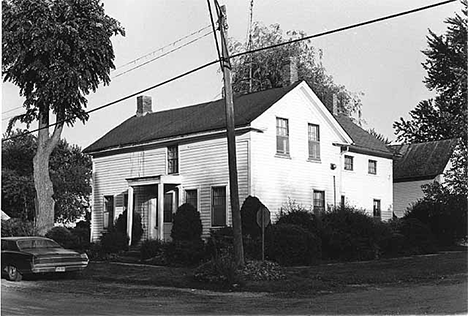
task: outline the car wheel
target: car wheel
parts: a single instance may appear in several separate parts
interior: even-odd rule
[[[22,279],[22,275],[21,274],[14,265],[8,265],[5,267],[6,275],[7,279],[10,281],[19,281]]]

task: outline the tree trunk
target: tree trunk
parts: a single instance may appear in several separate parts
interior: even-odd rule
[[[38,124],[39,129],[38,134],[38,143],[36,155],[33,160],[34,174],[34,185],[35,185],[37,201],[36,206],[36,219],[35,226],[37,235],[45,235],[54,225],[54,213],[55,201],[53,197],[54,192],[53,188],[53,184],[50,178],[49,169],[49,163],[50,155],[60,139],[60,137],[63,127],[63,123],[57,124],[51,137],[49,135],[49,110],[48,107],[40,110]]]

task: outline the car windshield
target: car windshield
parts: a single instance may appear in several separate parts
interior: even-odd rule
[[[18,247],[20,250],[31,249],[54,248],[60,248],[62,247],[55,242],[51,240],[43,239],[31,239],[29,240],[21,240],[17,242]]]

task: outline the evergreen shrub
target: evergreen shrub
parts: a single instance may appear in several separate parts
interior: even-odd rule
[[[189,203],[185,203],[179,207],[174,215],[173,220],[173,224],[171,232],[171,237],[173,241],[197,241],[201,240],[202,230],[202,225],[200,217],[200,213]]]
[[[69,249],[79,249],[81,248],[79,240],[77,236],[73,234],[70,230],[65,227],[61,226],[58,226],[54,227],[45,234],[45,237],[52,239],[62,246],[63,247]]]
[[[132,225],[132,245],[136,245],[140,241],[144,231],[143,230],[141,219],[141,215],[139,213],[135,212],[134,212],[133,216]],[[120,214],[116,221],[115,221],[113,230],[114,230],[119,233],[124,235],[127,236],[127,210],[126,210],[121,214]]]

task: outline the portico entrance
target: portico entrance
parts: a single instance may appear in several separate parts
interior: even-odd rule
[[[130,239],[128,244],[131,244],[132,229],[133,223],[133,216],[135,209],[140,213],[142,220],[142,225],[144,230],[143,239],[152,239],[169,240],[172,227],[172,217],[178,206],[179,202],[179,193],[181,181],[181,177],[177,175],[163,176],[159,175],[157,176],[130,178],[126,179],[128,184],[127,225],[127,233]]]

